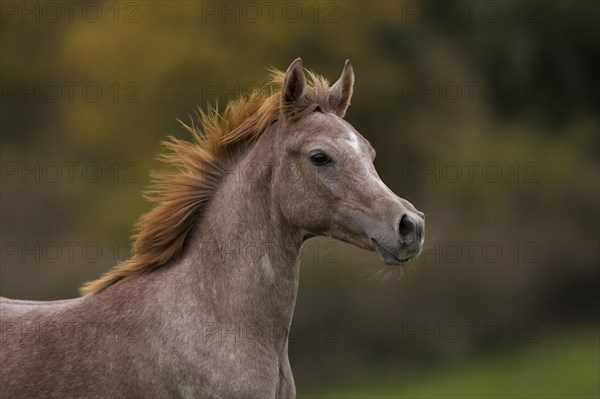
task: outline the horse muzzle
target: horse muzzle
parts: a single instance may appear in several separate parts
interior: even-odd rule
[[[369,235],[373,249],[377,252],[384,263],[390,265],[397,265],[406,263],[413,258],[419,255],[422,249],[424,241],[424,214],[421,212],[415,212],[407,211],[398,216],[394,225],[395,229],[394,234],[375,234]]]

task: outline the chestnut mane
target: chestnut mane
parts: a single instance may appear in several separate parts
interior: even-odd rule
[[[170,136],[162,143],[167,150],[158,157],[174,170],[151,173],[151,185],[144,193],[145,198],[157,205],[136,222],[136,234],[132,237],[133,245],[132,257],[118,264],[97,280],[86,282],[80,291],[85,295],[94,294],[121,280],[143,275],[169,263],[180,254],[190,230],[201,217],[208,203],[223,180],[224,175],[237,161],[246,148],[271,125],[280,118],[281,107],[280,102],[281,94],[280,90],[273,92],[272,88],[282,88],[286,73],[271,68],[271,82],[263,89],[257,89],[247,96],[230,102],[222,115],[215,106],[206,112],[198,110],[198,122],[188,125],[180,121],[183,127],[192,135],[193,141],[189,142]],[[299,117],[312,110],[316,103],[326,111],[331,108],[328,102],[328,82],[320,76],[308,71],[309,78],[304,100],[286,113]],[[195,126],[199,122],[201,129]]]

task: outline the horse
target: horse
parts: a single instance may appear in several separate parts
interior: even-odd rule
[[[153,175],[146,197],[156,205],[137,222],[131,256],[98,279],[84,284],[79,298],[51,301],[0,300],[1,331],[0,366],[1,398],[122,398],[126,397],[171,398],[295,398],[296,390],[288,356],[288,336],[298,289],[301,246],[309,237],[328,236],[377,253],[386,265],[400,265],[419,255],[424,243],[424,214],[391,191],[381,180],[374,167],[375,151],[368,141],[343,119],[349,106],[354,86],[354,71],[348,59],[339,78],[331,87],[325,78],[303,68],[299,57],[284,72],[271,68],[270,90],[258,89],[229,103],[223,112],[212,106],[189,123],[179,122],[193,136],[191,141],[168,137],[161,157],[170,167]]]

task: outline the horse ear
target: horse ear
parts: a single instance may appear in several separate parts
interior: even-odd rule
[[[329,90],[328,100],[329,104],[334,110],[339,117],[344,117],[345,114],[349,106],[353,91],[354,79],[354,72],[350,60],[346,60],[343,71],[338,81],[331,86]]]
[[[286,115],[294,112],[293,111],[294,105],[302,101],[305,95],[306,87],[306,80],[302,64],[302,58],[297,58],[291,63],[286,72],[282,88],[281,98],[281,102],[280,104],[282,112]]]

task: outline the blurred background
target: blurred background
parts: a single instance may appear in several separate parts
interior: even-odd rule
[[[356,75],[355,93],[346,119],[372,143],[378,154],[375,164],[384,182],[427,214],[425,253],[402,269],[383,268],[376,255],[330,239],[313,239],[304,244],[299,295],[290,340],[290,357],[300,397],[531,397],[599,397],[599,82],[599,3],[586,1],[348,2],[190,2],[5,2],[1,3],[1,225],[0,294],[5,297],[46,300],[75,297],[82,282],[95,278],[128,255],[133,223],[150,207],[141,196],[151,170],[162,167],[155,159],[160,141],[170,134],[186,138],[176,119],[188,120],[195,108],[228,101],[266,83],[268,65],[284,69],[295,57],[302,57],[306,67],[336,81],[346,58],[352,61]]]

